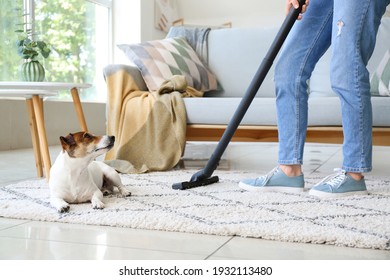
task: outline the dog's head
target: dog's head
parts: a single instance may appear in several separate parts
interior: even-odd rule
[[[79,158],[90,157],[94,158],[107,152],[114,146],[115,138],[114,136],[96,136],[88,132],[79,132],[75,133],[71,133],[64,137],[61,135],[60,139],[63,151],[68,153],[69,156],[73,158]]]

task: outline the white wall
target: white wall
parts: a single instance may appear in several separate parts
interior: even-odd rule
[[[154,27],[154,0],[142,0],[141,7],[141,40],[142,42],[150,40],[161,39],[165,37],[166,35],[167,34],[159,30]],[[181,1],[183,0],[178,0]]]
[[[281,25],[284,15],[285,0],[272,0],[270,1],[258,0],[178,0],[179,14],[184,18],[184,22],[189,24],[210,25],[219,25],[228,22],[232,22],[233,27],[277,26]]]
[[[195,25],[220,25],[227,22],[231,22],[234,28],[263,26],[280,26],[285,16],[285,0],[274,0],[270,1],[258,0],[178,0],[179,17],[184,18],[184,24]],[[154,28],[154,0],[142,0],[141,7],[141,20],[142,24],[141,41],[144,41],[164,38],[166,34]]]
[[[121,51],[117,47],[118,44],[122,44],[139,43],[141,36],[141,0],[113,0],[113,9],[112,24],[113,28],[112,33],[113,45],[112,43],[113,59],[113,63],[125,63],[127,59]]]

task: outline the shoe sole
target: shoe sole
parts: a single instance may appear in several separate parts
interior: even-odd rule
[[[295,187],[277,186],[257,187],[252,186],[241,182],[239,182],[239,187],[247,191],[258,192],[276,192],[295,193],[300,193],[304,192],[304,188],[302,187]]]
[[[368,195],[368,191],[357,191],[353,192],[335,193],[331,193],[314,190],[310,190],[309,193],[309,195],[315,196],[321,198],[339,198],[356,195]]]

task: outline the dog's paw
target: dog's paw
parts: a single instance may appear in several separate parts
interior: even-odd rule
[[[57,211],[60,213],[64,213],[69,212],[70,208],[70,205],[68,204],[64,205],[66,204],[62,205],[61,207],[57,208]]]
[[[125,188],[120,188],[119,191],[121,197],[126,197],[131,196],[131,192],[129,191]]]
[[[105,206],[104,203],[98,200],[93,200],[92,203],[92,208],[95,209],[104,209]]]
[[[69,211],[70,207],[70,206],[67,202],[62,199],[58,198],[51,198],[51,206],[55,208],[56,209],[58,213],[64,213]]]

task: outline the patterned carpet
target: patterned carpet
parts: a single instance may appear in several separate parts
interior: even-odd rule
[[[69,213],[59,214],[49,203],[49,190],[45,179],[26,181],[0,188],[0,216],[8,218],[121,227],[206,234],[251,237],[282,241],[325,244],[351,247],[390,250],[390,178],[366,178],[370,195],[366,196],[320,200],[307,194],[253,193],[243,191],[237,187],[238,181],[243,178],[257,176],[249,173],[233,171],[216,171],[215,175],[220,175],[220,183],[184,191],[171,190],[172,183],[189,180],[194,171],[174,171],[132,175],[122,175],[122,179],[127,188],[132,191],[132,197],[120,198],[114,195],[105,197],[106,208],[102,210],[93,210],[89,203],[71,205]],[[308,177],[305,185],[310,186],[320,178]]]

